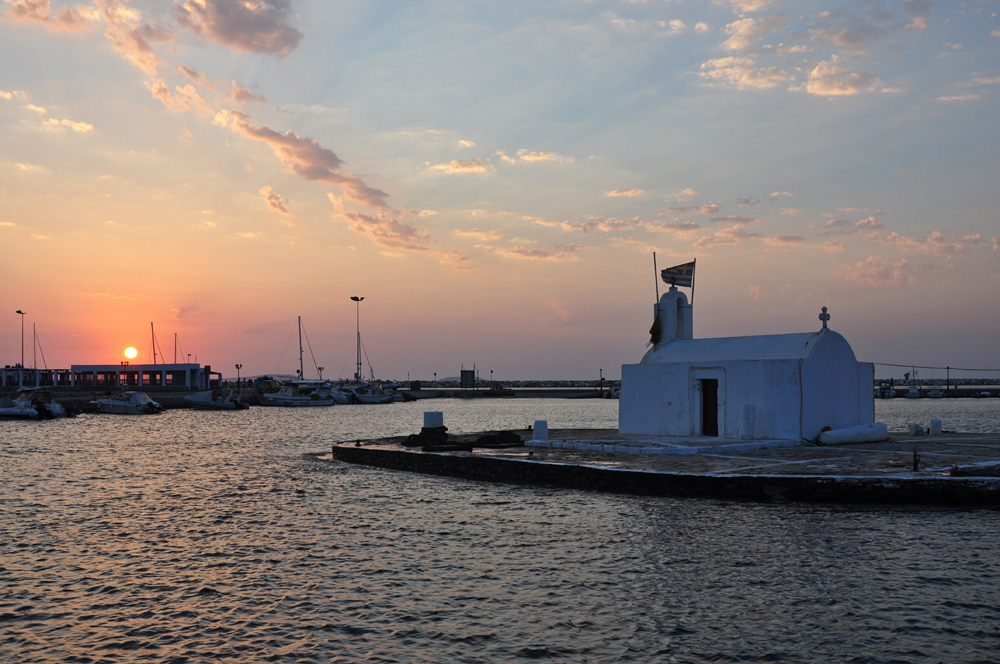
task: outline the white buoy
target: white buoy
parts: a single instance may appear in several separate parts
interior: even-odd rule
[[[755,405],[748,403],[743,405],[741,433],[740,436],[741,440],[753,440],[755,432]]]
[[[546,420],[535,420],[533,426],[533,441],[548,441],[548,425]]]
[[[872,442],[882,441],[888,438],[887,426],[883,423],[878,422],[839,429],[824,431],[819,438],[820,442],[825,445],[834,444],[842,444]]]
[[[933,417],[930,421],[929,433],[932,435],[941,435],[943,430],[942,425],[942,420]]]
[[[424,422],[423,427],[428,429],[435,428],[439,428],[444,426],[443,421],[443,412],[439,411],[426,411],[424,414]]]

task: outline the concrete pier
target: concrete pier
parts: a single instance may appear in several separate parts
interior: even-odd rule
[[[742,441],[674,441],[663,454],[664,444],[620,436],[616,430],[549,430],[547,445],[495,449],[474,447],[483,434],[450,435],[449,442],[473,444],[472,451],[427,452],[402,446],[403,437],[332,446],[331,453],[318,456],[330,460],[468,479],[653,496],[676,496],[736,500],[1000,507],[1000,477],[965,473],[985,473],[995,466],[1000,469],[1000,435],[952,434],[912,437],[896,432],[885,442],[830,446],[761,441],[755,448]],[[532,431],[516,431],[524,441],[532,440]]]

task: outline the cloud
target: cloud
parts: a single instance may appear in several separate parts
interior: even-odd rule
[[[843,233],[850,234],[876,230],[883,228],[883,223],[872,215],[855,223],[847,219],[829,219],[825,224],[819,225],[810,225],[811,228],[825,234]]]
[[[993,251],[994,255],[1000,260],[1000,238],[996,237],[992,238]]]
[[[755,59],[748,57],[727,57],[710,60],[702,64],[700,68],[699,77],[710,85],[730,86],[739,89],[770,89],[792,79],[790,74],[776,67],[758,68]]]
[[[693,246],[698,249],[709,249],[718,246],[735,245],[740,244],[748,239],[759,237],[758,234],[748,232],[742,226],[735,226],[728,228],[719,230],[712,236],[704,236],[697,240]]]
[[[710,220],[717,223],[726,223],[741,228],[754,223],[760,223],[759,219],[750,217],[746,217],[731,215],[733,216],[721,217],[715,217]]]
[[[531,162],[541,162],[545,161],[558,162],[573,162],[572,158],[560,156],[554,153],[548,152],[529,151],[525,149],[521,149],[516,152],[518,156],[522,161]]]
[[[260,103],[266,101],[265,95],[252,93],[249,89],[238,84],[234,81],[231,81],[230,92],[227,100],[242,106],[243,105],[254,102]]]
[[[368,215],[356,212],[344,211],[343,216],[354,223],[351,229],[367,235],[378,245],[386,248],[416,252],[425,252],[429,250],[426,244],[431,240],[428,231],[421,230],[410,224],[403,222],[398,217],[390,217],[380,210],[374,215]]]
[[[734,51],[742,51],[771,33],[787,25],[789,21],[788,17],[780,15],[773,15],[762,19],[743,18],[728,24],[725,28],[725,32],[731,36],[721,45],[725,50]]]
[[[973,234],[960,237],[956,236],[947,237],[938,231],[932,231],[929,235],[923,238],[917,238],[904,236],[894,232],[885,236],[872,236],[872,239],[885,244],[892,244],[917,249],[936,256],[961,255],[970,255],[972,250],[986,246],[986,242],[980,234]]]
[[[672,36],[681,34],[686,31],[687,27],[683,21],[678,19],[669,20],[635,19],[624,18],[614,12],[609,11],[602,14],[605,21],[619,31],[632,35],[651,34]]]
[[[775,236],[763,236],[761,239],[762,243],[771,246],[779,247],[784,246],[801,246],[805,241],[803,237],[795,235],[777,235]]]
[[[175,86],[176,95],[172,94],[163,79],[158,79],[151,83],[144,83],[155,99],[159,99],[170,111],[179,112],[193,111],[200,115],[207,117],[216,113],[199,94],[193,85]]]
[[[283,215],[289,215],[291,214],[287,208],[288,199],[274,191],[268,186],[264,186],[258,192],[271,209]]]
[[[698,192],[692,188],[685,188],[676,194],[675,197],[678,202],[688,202],[694,199],[692,198],[698,194]]]
[[[641,228],[647,225],[647,221],[639,217],[635,217],[630,219],[623,219],[612,217],[602,217],[600,218],[592,218],[579,222],[563,222],[560,227],[565,231],[569,232],[576,231],[587,232],[595,229],[604,232],[617,232],[626,229]]]
[[[571,260],[577,260],[575,253],[582,248],[582,245],[571,244],[573,245],[559,245],[552,249],[547,250],[543,249],[531,249],[520,246],[509,248],[501,248],[496,250],[496,253],[504,257],[513,259],[522,260],[555,262]]]
[[[883,86],[882,80],[877,76],[867,73],[849,73],[841,66],[839,57],[834,56],[828,61],[819,63],[810,73],[806,86],[807,93],[825,96],[845,96],[858,94],[864,91],[874,90]]]
[[[547,311],[538,318],[541,324],[548,326],[555,326],[559,327],[569,325],[575,322],[576,317],[567,304],[555,299],[548,299],[545,303]]]
[[[177,65],[177,69],[186,77],[195,84],[201,85],[213,91],[217,90],[216,86],[211,83],[204,74],[184,65]]]
[[[761,10],[773,4],[775,0],[725,0],[724,2],[720,1],[719,4],[728,4],[732,10],[740,14],[756,12]]]
[[[500,231],[496,230],[485,231],[478,229],[463,230],[459,229],[455,229],[452,233],[459,237],[474,239],[483,242],[495,242],[503,239],[504,237]]]
[[[457,147],[460,149],[465,149],[475,147],[475,142],[468,140],[463,139],[458,141]]]
[[[383,207],[387,205],[388,194],[370,186],[357,176],[341,172],[342,161],[334,152],[319,145],[316,140],[299,136],[290,130],[282,134],[264,126],[256,126],[250,123],[248,116],[237,111],[223,111],[216,115],[216,124],[228,127],[244,137],[263,142],[272,149],[286,168],[307,180],[319,182],[326,185],[342,187],[345,197],[353,201],[375,207]]]
[[[7,13],[8,18],[13,21],[33,22],[38,23],[53,31],[83,32],[90,29],[98,16],[97,12],[91,7],[80,5],[73,7],[64,6],[55,15],[51,14],[50,4],[49,0],[19,0],[12,3]]]
[[[720,206],[713,203],[696,206],[687,206],[663,208],[663,212],[674,214],[681,214],[696,213],[708,216],[718,213]]]
[[[618,189],[609,191],[604,194],[608,197],[634,197],[641,196],[644,192],[642,189],[634,188],[628,189]]]
[[[256,0],[245,2],[233,2],[229,0],[186,0],[175,7],[175,18],[180,25],[197,34],[203,34],[209,39],[243,53],[261,53],[285,56],[297,47],[303,36],[303,32],[287,24],[291,13],[290,0]]]
[[[863,55],[867,53],[872,42],[882,38],[886,35],[886,30],[853,15],[838,11],[829,11],[821,13],[819,17],[830,25],[808,28],[806,33],[812,41],[822,43],[853,55]]]
[[[61,131],[66,128],[78,133],[89,133],[93,131],[94,127],[90,123],[62,119],[48,118],[41,123],[45,129],[53,131]]]
[[[486,174],[492,172],[493,169],[491,165],[480,158],[469,160],[453,160],[449,162],[430,166],[430,170],[436,171],[447,174]]]
[[[846,268],[839,273],[840,277],[876,288],[884,286],[905,286],[911,284],[916,279],[912,269],[906,258],[896,262],[889,261],[877,256],[873,256]]]
[[[137,10],[113,0],[103,0],[100,13],[107,24],[105,35],[112,42],[113,48],[128,60],[148,74],[154,74],[163,61],[153,53],[153,43],[170,41],[173,37],[171,31],[160,26],[141,23],[142,14]]]

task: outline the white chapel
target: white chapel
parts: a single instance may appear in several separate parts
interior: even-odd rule
[[[658,316],[659,337],[638,364],[623,365],[619,410],[619,433],[626,435],[687,439],[708,438],[739,440],[816,440],[822,432],[874,423],[873,364],[858,362],[847,340],[828,326],[830,316],[824,307],[819,317],[822,325],[817,332],[700,339],[693,338],[693,308],[686,295],[672,286],[655,306],[654,316]]]

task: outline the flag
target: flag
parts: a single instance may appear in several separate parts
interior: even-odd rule
[[[694,278],[695,262],[692,262],[664,269],[660,273],[664,282],[673,286],[689,287],[693,287]]]

